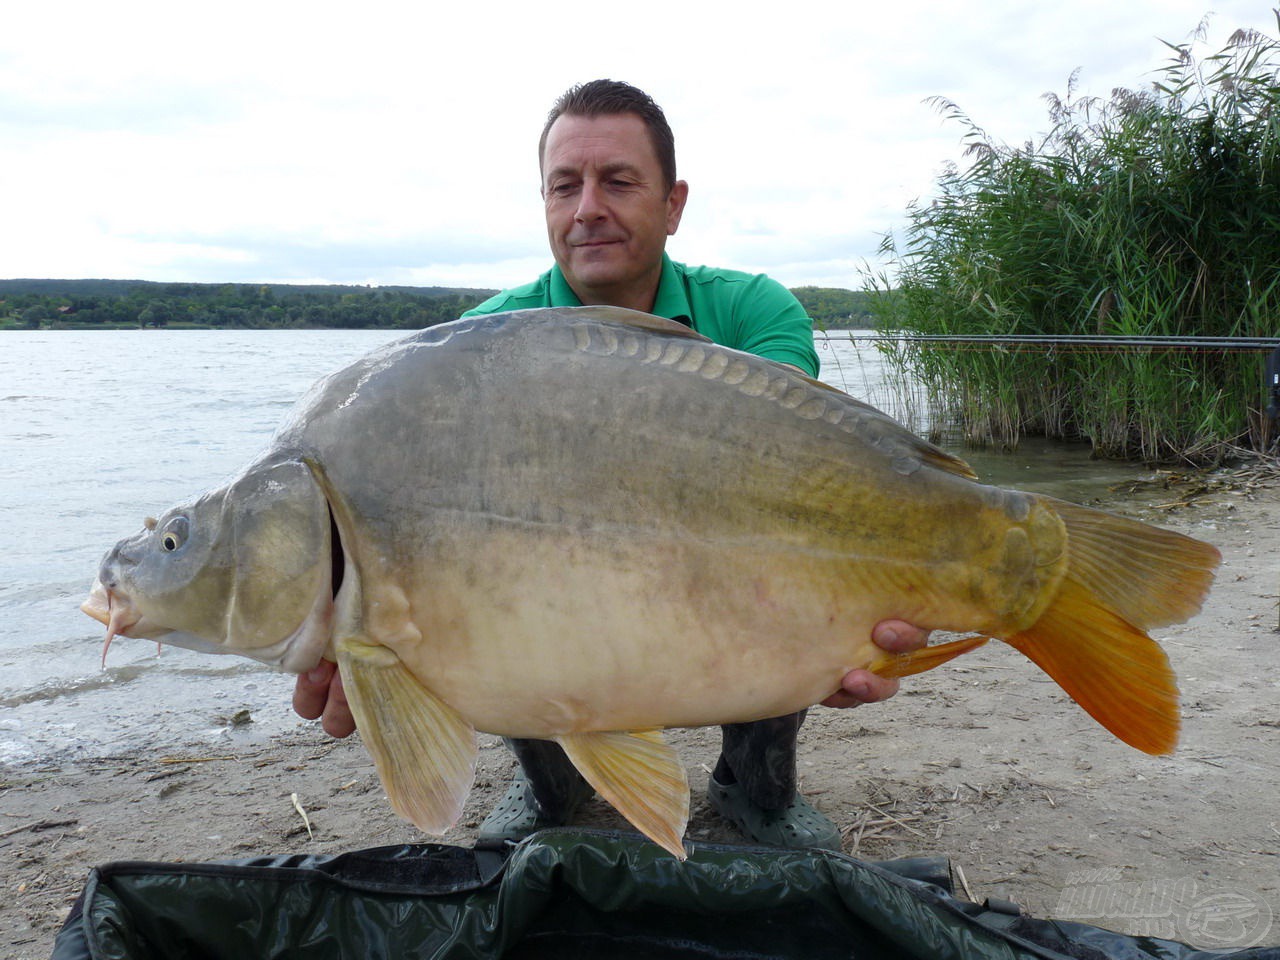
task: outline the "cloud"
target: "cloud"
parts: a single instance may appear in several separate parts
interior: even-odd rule
[[[774,271],[792,286],[845,275],[847,265],[874,256],[881,234],[903,223],[908,202],[928,194],[945,162],[960,160],[962,129],[922,102],[931,95],[949,96],[996,139],[1018,144],[1047,126],[1043,92],[1062,92],[1073,69],[1081,67],[1081,92],[1106,95],[1114,85],[1143,85],[1169,54],[1159,38],[1182,41],[1202,17],[1201,0],[1077,0],[1054,5],[996,0],[982,8],[915,0],[869,9],[795,0],[784,9],[744,1],[730,18],[710,7],[660,0],[638,16],[612,7],[591,14],[533,6],[411,6],[379,0],[360,5],[232,0],[213,9],[137,0],[107,5],[73,2],[15,7],[0,38],[1,273],[12,276],[104,276],[197,280],[305,278],[384,283],[429,276],[434,283],[495,286],[529,281],[548,264],[533,150],[549,103],[570,84],[605,75],[639,84],[663,104],[676,132],[681,174],[692,183],[690,206],[671,252],[683,260]],[[1274,18],[1255,3],[1219,2],[1210,49],[1237,25],[1275,33]]]

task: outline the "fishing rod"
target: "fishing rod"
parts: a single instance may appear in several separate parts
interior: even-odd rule
[[[986,345],[1000,347],[1035,346],[1074,349],[1142,348],[1146,349],[1223,351],[1280,350],[1280,338],[1185,336],[1050,335],[946,335],[866,333],[830,330],[818,334],[827,339],[848,339],[866,342],[905,343],[934,343],[964,345]]]
[[[846,339],[852,342],[907,344],[951,344],[966,348],[1017,349],[1023,347],[1036,347],[1067,352],[1101,352],[1109,350],[1134,349],[1163,352],[1172,351],[1222,352],[1271,351],[1265,362],[1264,385],[1269,402],[1266,411],[1269,418],[1280,421],[1280,339],[1267,338],[1190,336],[1049,335],[949,335],[861,333],[853,330],[816,332],[823,340]]]

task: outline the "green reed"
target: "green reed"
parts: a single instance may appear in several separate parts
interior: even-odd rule
[[[1046,95],[1052,129],[1040,141],[1015,148],[997,143],[951,101],[934,100],[941,114],[965,127],[967,169],[948,168],[938,180],[936,199],[910,207],[902,236],[887,235],[880,251],[898,273],[865,277],[880,329],[942,335],[1068,335],[1268,337],[1280,331],[1280,43],[1255,31],[1237,31],[1218,53],[1197,58],[1204,24],[1191,43],[1169,46],[1172,56],[1147,91],[1116,90],[1109,100],[1076,96],[1076,74],[1070,78],[1065,97]],[[979,349],[909,343],[886,348],[891,365],[923,382],[939,417],[955,422],[969,441],[1013,446],[1025,434],[1091,441],[1099,456],[1217,461],[1243,448],[1262,449],[1270,442],[1262,409],[1262,354],[1155,350],[1048,349],[1025,346]]]

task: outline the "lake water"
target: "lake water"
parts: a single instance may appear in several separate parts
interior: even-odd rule
[[[221,483],[259,452],[294,401],[316,380],[404,331],[197,331],[7,332],[0,335],[0,763],[26,764],[113,753],[144,744],[168,754],[194,744],[265,737],[303,723],[288,708],[293,679],[238,657],[210,657],[137,640],[116,639],[105,669],[100,664],[103,629],[79,611],[102,555],[117,540],[138,530],[144,517]],[[1107,486],[1140,468],[1093,463],[1082,448],[1030,443],[1013,456],[963,454],[986,480],[1086,501],[1105,495]],[[817,341],[825,380],[879,406],[891,407],[876,350],[840,335]],[[232,725],[230,717],[247,709],[255,722]]]

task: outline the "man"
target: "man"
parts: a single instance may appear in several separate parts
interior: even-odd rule
[[[661,109],[646,94],[626,84],[601,79],[573,88],[557,101],[542,132],[539,158],[547,231],[555,265],[533,283],[500,293],[467,314],[486,314],[533,307],[607,305],[631,308],[684,322],[713,341],[785,363],[816,377],[819,368],[809,319],[787,289],[767,277],[674,263],[665,253],[666,238],[677,231],[688,195],[688,184],[676,178],[673,137]],[[709,796],[714,808],[756,842],[786,846],[840,848],[840,832],[797,793],[795,751],[802,714],[723,727],[723,752],[709,782]],[[569,823],[579,805],[594,792],[555,743],[535,740],[508,740],[521,768],[508,793],[480,827],[480,838],[518,840],[541,828]],[[332,664],[326,662],[298,680],[293,707],[303,718],[323,717],[326,732],[345,737],[355,729]],[[841,690],[824,702],[832,707],[884,700],[895,694],[899,685],[862,669],[844,676]],[[876,626],[872,639],[886,650],[903,653],[923,645],[928,635],[908,624],[892,620]]]

